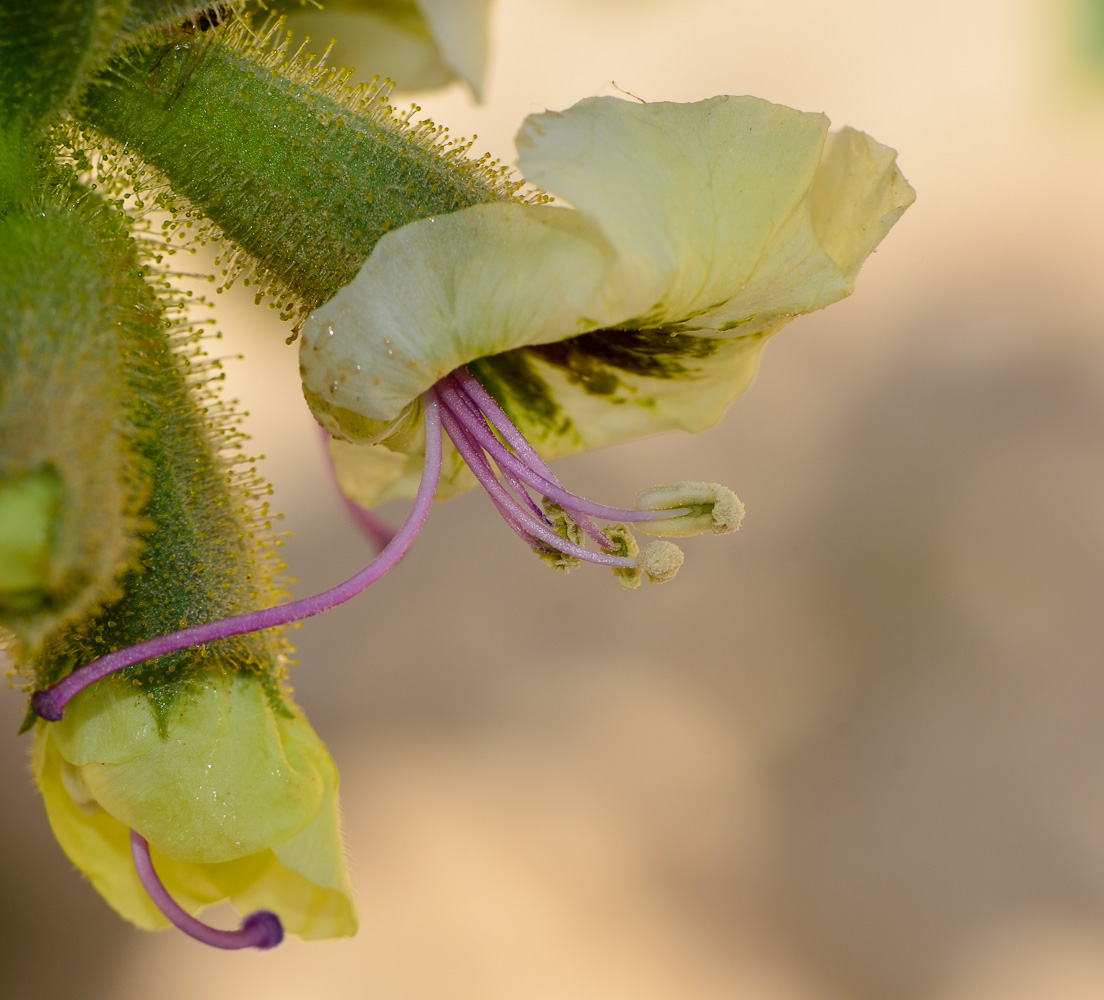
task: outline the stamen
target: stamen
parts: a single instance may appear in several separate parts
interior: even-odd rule
[[[115,651],[79,668],[51,687],[34,693],[31,700],[33,710],[46,721],[57,721],[62,718],[66,704],[78,693],[106,676],[149,659],[204,643],[283,625],[324,612],[358,595],[385,575],[403,556],[420,530],[428,514],[440,478],[442,446],[441,407],[432,388],[423,398],[425,429],[425,455],[421,482],[411,510],[403,524],[383,550],[367,567],[337,586],[315,595],[285,604],[190,627]]]
[[[474,377],[466,367],[462,366],[450,375],[487,417],[490,423],[499,431],[510,448],[532,468],[541,473],[550,481],[559,484],[559,481],[522,434],[478,379]]]
[[[436,383],[445,432],[512,528],[554,566],[565,569],[571,564],[562,557],[610,564],[625,589],[637,588],[644,576],[656,584],[673,579],[684,561],[683,551],[670,542],[653,542],[641,550],[624,522],[635,522],[644,532],[660,535],[688,535],[711,529],[718,534],[737,529],[744,508],[733,492],[716,484],[693,482],[653,488],[638,495],[635,510],[624,510],[588,501],[566,490],[503,410],[468,370],[462,366]],[[578,529],[586,532],[606,551],[596,554],[582,547]],[[603,533],[592,520],[591,516],[620,521]],[[529,493],[530,488],[544,499],[545,510],[539,510]],[[492,460],[517,497],[516,501],[490,465]]]
[[[636,563],[631,559],[588,550],[561,537],[552,527],[530,515],[525,509],[506,489],[494,474],[482,452],[447,408],[443,408],[441,414],[443,426],[462,457],[503,514],[515,529],[521,528],[549,547],[589,562],[618,567],[631,567]]]
[[[637,589],[641,584],[642,578],[646,576],[650,582],[657,584],[667,582],[674,578],[684,561],[684,553],[673,543],[664,540],[651,542],[642,549],[635,538],[624,524],[615,524],[608,530],[617,554],[630,557],[634,563],[631,569],[615,569],[614,573],[624,589]]]
[[[540,459],[507,415],[494,403],[497,413],[494,419],[483,410],[483,419],[470,419],[470,414],[463,413],[463,403],[478,406],[478,402],[467,391],[467,382],[463,387],[454,373],[439,384],[442,400],[462,423],[483,449],[488,452],[504,473],[508,470],[532,488],[577,516],[580,526],[587,530],[584,518],[589,522],[589,516],[633,522],[661,521],[691,513],[692,507],[659,510],[618,508],[587,500],[567,490]],[[535,458],[539,469],[532,460],[524,461],[514,452],[509,451],[491,430],[488,424],[501,434],[512,448],[515,437],[525,443],[527,452]],[[611,546],[600,537],[601,533],[596,529],[587,533],[606,548]],[[481,385],[469,375],[475,385]]]
[[[544,499],[542,506],[544,515],[550,526],[563,538],[570,542],[581,545],[583,541],[583,534],[577,523],[559,505]],[[560,550],[545,550],[536,550],[540,559],[553,568],[566,573],[579,566],[580,560]],[[614,568],[614,573],[623,573],[631,571]],[[614,555],[626,555],[626,553],[613,551]]]
[[[334,487],[342,499],[347,509],[360,528],[368,535],[381,551],[394,539],[395,532],[374,514],[345,493],[339,482],[329,444],[331,436],[324,428],[319,427],[327,467]]]
[[[665,540],[659,540],[650,543],[643,548],[638,559],[639,566],[651,582],[658,584],[667,582],[674,578],[684,561],[684,553],[676,544]]]
[[[744,516],[744,505],[731,490],[717,483],[689,481],[671,485],[652,487],[637,494],[635,501],[637,507],[665,515],[665,519],[641,525],[640,530],[646,533],[666,536],[683,537],[710,531],[716,534],[725,534],[738,530]]]
[[[270,949],[280,944],[284,936],[283,926],[278,916],[271,911],[260,910],[250,914],[236,931],[218,930],[190,915],[174,900],[158,876],[153,866],[148,842],[133,828],[130,832],[131,849],[135,868],[143,887],[155,905],[174,926],[200,942],[217,948],[230,950],[247,948]]]
[[[504,446],[495,435],[486,417],[458,381],[448,375],[439,386],[441,399],[479,447],[490,454],[508,480],[518,479],[549,497],[552,492],[571,497],[551,474],[546,478]],[[611,548],[609,540],[587,515],[575,517],[580,527],[603,548]],[[507,422],[515,437],[521,433],[503,412],[502,416]],[[519,495],[528,498],[527,490],[514,488]],[[535,454],[526,441],[529,453]]]
[[[442,408],[442,420],[445,430],[477,479],[485,489],[501,515],[511,529],[528,545],[540,548],[540,543],[534,534],[526,526],[535,521],[539,523],[540,518],[528,515],[501,486],[490,467],[483,458],[479,448],[462,427],[452,417],[450,411]]]

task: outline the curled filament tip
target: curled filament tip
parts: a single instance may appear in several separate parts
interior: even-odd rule
[[[256,911],[248,916],[238,930],[230,931],[216,929],[190,915],[172,898],[154,869],[148,843],[142,835],[132,829],[130,833],[131,849],[135,868],[144,889],[158,908],[173,925],[196,940],[213,947],[231,950],[247,948],[270,949],[280,944],[284,936],[283,924],[275,913],[265,910]]]
[[[635,502],[636,508],[658,515],[656,520],[640,524],[638,529],[646,533],[671,537],[684,537],[710,531],[715,534],[725,534],[738,530],[744,516],[744,505],[734,493],[722,484],[690,481],[647,489],[638,493]]]

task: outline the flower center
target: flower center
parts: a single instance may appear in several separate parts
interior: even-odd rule
[[[503,410],[465,367],[435,383],[423,396],[425,451],[422,478],[411,510],[402,526],[391,536],[370,514],[360,522],[384,547],[366,568],[337,586],[311,597],[181,630],[115,651],[74,671],[52,687],[33,693],[31,706],[44,721],[60,720],[69,701],[84,688],[126,667],[192,646],[283,625],[318,614],[354,597],[385,575],[407,551],[426,519],[441,476],[443,435],[447,434],[510,527],[543,558],[566,570],[581,560],[610,566],[626,588],[638,586],[643,575],[658,583],[672,578],[682,563],[682,551],[668,541],[655,541],[641,549],[623,522],[636,523],[640,531],[682,536],[710,529],[720,534],[737,528],[743,507],[730,491],[710,483],[686,483],[647,490],[638,495],[635,509],[621,509],[588,501],[566,490]],[[220,931],[189,915],[170,895],[154,869],[147,841],[132,828],[131,850],[138,877],[153,902],[176,927],[202,942],[221,948],[272,948],[284,938],[280,918],[270,911],[256,911],[235,931]],[[80,806],[96,808],[82,793],[74,797]],[[618,522],[602,530],[594,519]],[[585,547],[584,535],[599,549]]]
[[[611,566],[628,588],[639,585],[642,573],[657,583],[672,578],[681,562],[681,552],[670,542],[654,542],[641,551],[629,531],[619,524],[604,532],[593,519],[647,523],[677,519],[694,513],[692,507],[675,504],[660,510],[621,509],[589,501],[567,490],[481,383],[463,366],[439,381],[431,391],[441,403],[442,427],[510,527],[537,552],[564,570],[582,561]],[[599,545],[599,552],[585,547],[582,543],[583,534]]]
[[[238,930],[230,931],[216,929],[192,916],[182,909],[167,890],[154,869],[148,842],[133,828],[130,832],[131,850],[136,871],[144,889],[158,908],[174,926],[202,943],[221,949],[240,949],[252,947],[264,950],[272,948],[281,943],[284,933],[282,924],[276,914],[266,910],[259,910],[247,916]]]
[[[61,720],[66,704],[84,688],[124,668],[196,645],[288,624],[318,614],[353,598],[384,576],[407,551],[426,519],[441,476],[443,433],[447,434],[510,527],[545,559],[564,570],[583,560],[612,567],[625,587],[637,587],[644,576],[657,583],[672,579],[682,564],[682,551],[670,541],[654,541],[642,549],[622,522],[602,530],[593,519],[634,523],[644,533],[680,536],[710,530],[719,534],[737,529],[744,507],[730,490],[712,483],[686,483],[653,488],[638,495],[635,509],[621,509],[588,501],[566,490],[518,429],[478,380],[463,366],[433,385],[423,396],[425,451],[422,478],[411,510],[402,526],[367,567],[337,586],[308,598],[179,630],[111,653],[76,669],[52,687],[35,692],[30,703],[44,721]],[[374,519],[364,526],[381,540],[387,536]],[[584,534],[598,546],[598,551],[583,546]]]

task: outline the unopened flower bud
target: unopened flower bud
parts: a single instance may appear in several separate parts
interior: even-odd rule
[[[710,531],[717,535],[737,531],[744,516],[744,505],[732,491],[723,485],[715,483],[688,481],[670,485],[653,487],[637,494],[635,501],[636,509],[646,511],[682,511],[666,519],[636,523],[638,531],[658,536],[684,537]]]

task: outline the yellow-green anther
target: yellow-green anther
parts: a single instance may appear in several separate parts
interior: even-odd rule
[[[605,534],[612,544],[612,548],[608,551],[613,555],[632,559],[636,559],[640,553],[640,547],[634,536],[624,524],[619,523],[606,528]],[[630,590],[638,588],[642,581],[642,570],[639,563],[632,567],[614,567],[612,571],[620,583],[623,589]]]
[[[49,469],[43,469],[11,479],[0,479],[0,607],[8,607],[18,610],[37,607],[45,600],[50,588],[50,549],[59,503],[59,486],[57,474]]]
[[[581,545],[583,541],[583,533],[575,521],[571,519],[560,505],[544,498],[541,503],[546,516],[558,534],[567,541],[576,545]],[[536,549],[537,553],[543,561],[555,569],[567,572],[581,565],[579,559],[567,553],[556,550]]]
[[[664,583],[673,579],[683,564],[684,554],[680,548],[673,543],[666,541],[656,541],[648,544],[642,549],[638,558],[639,567],[652,583]]]
[[[122,52],[87,93],[77,114],[167,176],[173,190],[200,209],[259,269],[262,287],[271,291],[288,315],[320,305],[353,279],[382,234],[418,219],[509,196],[512,191],[494,170],[464,157],[465,147],[446,144],[441,130],[400,120],[377,91],[352,92],[342,87],[342,78],[291,64],[284,65],[241,27],[232,27],[214,37],[175,38]]]
[[[666,519],[636,523],[637,530],[652,535],[670,537],[685,537],[711,531],[715,534],[725,534],[738,530],[744,516],[745,507],[733,491],[717,483],[689,481],[670,485],[652,487],[638,493],[635,499],[635,508],[644,511],[657,511],[689,508],[689,512]]]

